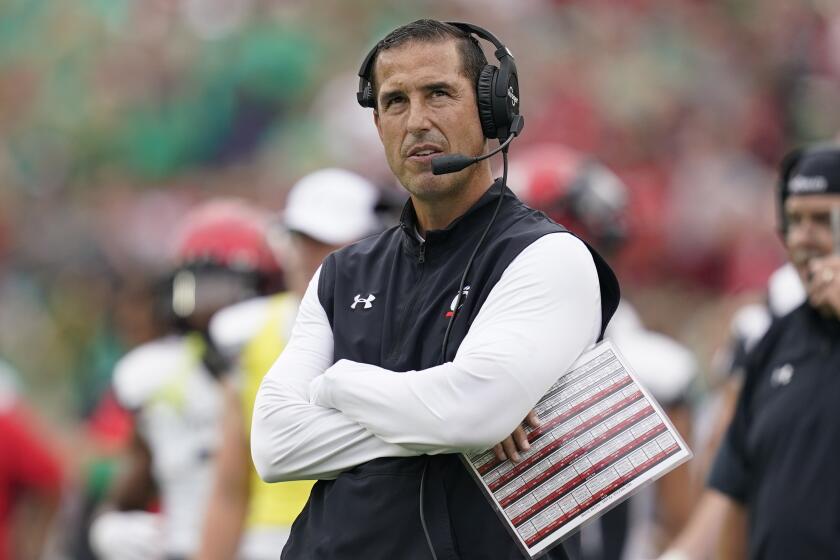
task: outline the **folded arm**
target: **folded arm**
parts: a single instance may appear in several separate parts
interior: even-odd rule
[[[325,312],[318,299],[317,292],[320,269],[312,280],[302,301],[295,326],[289,341],[281,355],[263,379],[256,398],[251,433],[251,453],[257,471],[264,480],[272,482],[286,480],[335,478],[339,473],[376,458],[417,455],[413,451],[384,441],[338,410],[310,403],[309,384],[333,363],[333,335]]]
[[[528,247],[509,265],[481,308],[453,361],[424,370],[395,373],[376,366],[341,360],[311,382],[310,396],[313,403],[338,410],[386,442],[417,451],[430,454],[489,448],[507,437],[548,389],[585,349],[596,341],[601,325],[600,293],[598,276],[591,254],[581,241],[566,232],[546,235]]]

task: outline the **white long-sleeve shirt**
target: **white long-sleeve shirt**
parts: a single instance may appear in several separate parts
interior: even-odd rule
[[[251,444],[254,463],[264,480],[331,479],[344,471],[374,459],[486,449],[508,436],[545,392],[585,349],[596,341],[601,327],[600,283],[592,256],[582,242],[568,233],[551,233],[535,241],[514,258],[489,294],[452,361],[420,371],[393,372],[374,365],[341,360],[333,365],[333,332],[317,294],[319,273],[315,274],[302,301],[296,325],[285,350],[263,380],[255,404]]]

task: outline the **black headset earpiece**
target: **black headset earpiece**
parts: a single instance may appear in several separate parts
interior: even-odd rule
[[[376,109],[376,104],[371,84],[370,76],[373,61],[378,51],[377,46],[374,46],[366,56],[361,66],[358,74],[359,78],[359,88],[357,92],[357,101],[362,107]]]
[[[520,106],[518,78],[514,57],[509,50],[490,32],[480,27],[468,23],[454,22],[446,22],[469,34],[474,35],[495,45],[494,57],[499,61],[499,67],[489,64],[483,68],[476,85],[476,94],[480,120],[485,137],[503,142],[511,133],[518,135],[522,127],[522,119],[513,119],[519,112]]]
[[[479,117],[484,135],[488,138],[503,141],[511,135],[518,135],[524,124],[524,120],[519,115],[520,106],[518,78],[514,57],[498,38],[488,31],[472,24],[457,22],[446,22],[470,35],[474,35],[493,44],[496,49],[494,54],[499,63],[499,67],[489,64],[483,68],[476,85],[476,94]],[[357,100],[362,107],[375,108],[376,105],[370,78],[373,62],[378,49],[376,45],[364,59],[359,71],[359,88],[357,94]]]

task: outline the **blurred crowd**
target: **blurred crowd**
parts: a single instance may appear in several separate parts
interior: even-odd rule
[[[389,173],[370,114],[355,103],[356,69],[367,48],[392,27],[420,17],[473,22],[494,31],[517,56],[526,129],[510,153],[554,142],[598,158],[627,185],[627,243],[613,261],[624,290],[646,325],[671,336],[693,352],[700,370],[689,397],[700,433],[713,431],[708,411],[721,381],[732,315],[743,304],[762,299],[769,276],[784,260],[776,229],[773,189],[777,162],[791,146],[833,138],[840,128],[840,4],[830,0],[518,0],[358,0],[80,0],[72,3],[41,0],[6,0],[0,4],[0,357],[10,365],[4,376],[44,419],[37,428],[57,451],[66,480],[65,510],[84,507],[74,494],[105,491],[113,465],[108,462],[130,430],[107,411],[114,364],[128,351],[165,333],[160,293],[174,258],[171,240],[186,212],[212,197],[239,196],[279,216],[290,186],[313,169],[336,166],[361,173],[388,193],[400,194]]]

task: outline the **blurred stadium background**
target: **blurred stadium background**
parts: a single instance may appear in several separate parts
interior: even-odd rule
[[[595,155],[631,186],[631,244],[616,264],[625,292],[632,295],[647,323],[685,343],[699,355],[705,376],[698,399],[714,385],[715,356],[726,340],[729,317],[741,303],[761,297],[768,274],[784,260],[774,223],[773,187],[776,162],[791,145],[832,139],[840,129],[840,6],[835,0],[354,0],[75,0],[1,0],[0,19],[0,354],[21,372],[20,387],[58,433],[70,430],[87,418],[106,389],[114,362],[128,349],[159,334],[152,311],[155,281],[168,265],[167,241],[186,209],[209,197],[235,194],[280,211],[287,188],[304,173],[326,165],[352,168],[383,184],[391,183],[370,113],[355,105],[356,72],[362,56],[378,38],[395,26],[422,17],[471,21],[500,36],[517,56],[527,128],[511,152],[552,140]]]

